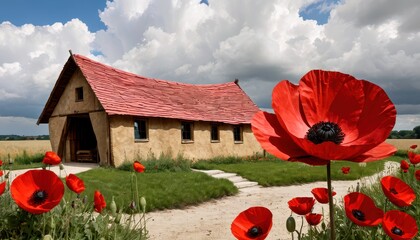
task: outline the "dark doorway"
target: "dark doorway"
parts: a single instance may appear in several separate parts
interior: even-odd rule
[[[95,163],[99,162],[99,158],[97,152],[97,142],[89,116],[90,115],[78,115],[69,117],[69,132],[68,138],[70,142],[70,160],[76,162],[88,162]]]

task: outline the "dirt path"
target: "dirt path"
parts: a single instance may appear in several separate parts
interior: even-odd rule
[[[151,239],[161,240],[165,239],[178,240],[213,240],[236,239],[231,235],[230,228],[232,220],[242,211],[253,206],[263,206],[269,208],[273,214],[273,226],[267,240],[280,240],[291,239],[291,235],[287,231],[285,225],[286,220],[290,213],[287,202],[294,197],[312,196],[311,190],[316,187],[327,187],[325,182],[316,182],[314,183],[282,187],[274,187],[255,189],[249,192],[242,192],[237,195],[207,202],[196,206],[190,207],[180,210],[169,210],[154,212],[147,214],[148,221],[147,226]],[[347,194],[350,188],[355,188],[358,181],[363,186],[370,183],[375,179],[385,174],[389,174],[399,168],[397,163],[388,162],[385,166],[385,171],[376,175],[356,181],[333,181],[332,185],[337,194],[334,198],[336,202],[340,202],[345,194]],[[328,213],[328,206],[323,204],[316,203],[314,209],[314,213],[321,213],[323,208],[326,216]],[[297,224],[300,228],[300,219],[296,217]]]

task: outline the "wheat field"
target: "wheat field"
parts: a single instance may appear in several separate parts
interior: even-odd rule
[[[25,150],[28,155],[32,155],[38,153],[44,153],[47,151],[51,151],[51,146],[49,140],[21,140],[17,141],[0,141],[0,159],[6,159],[9,153],[11,158],[14,158],[15,156],[23,154]],[[385,141],[393,145],[398,149],[407,150],[411,145],[416,144],[420,147],[420,139],[388,139]]]
[[[47,151],[51,151],[51,145],[49,140],[21,140],[17,141],[0,141],[0,159],[7,159],[9,153],[11,158],[14,158],[15,156],[23,154],[24,150],[29,155],[33,155],[39,153],[44,153]]]

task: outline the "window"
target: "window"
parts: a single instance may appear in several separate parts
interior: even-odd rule
[[[240,126],[233,126],[233,130],[234,142],[237,143],[242,143],[243,141],[242,127]]]
[[[220,142],[219,133],[218,125],[216,124],[211,124],[211,142]]]
[[[136,119],[134,122],[134,132],[135,140],[148,140],[148,127],[147,120],[145,119]]]
[[[181,132],[182,142],[192,142],[193,140],[193,127],[191,122],[182,122],[181,125]]]
[[[75,89],[75,97],[76,101],[83,101],[84,98],[83,93],[83,87],[79,87]]]

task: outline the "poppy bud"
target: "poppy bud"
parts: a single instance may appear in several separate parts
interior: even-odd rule
[[[63,164],[60,164],[59,167],[60,170],[64,170],[64,168]]]
[[[51,229],[55,229],[55,225],[56,227],[54,219],[52,216],[50,222],[50,227]]]
[[[88,195],[85,195],[82,201],[84,205],[85,204],[86,204],[88,199],[87,196]]]
[[[114,200],[114,196],[112,196],[112,200],[110,204],[110,208],[112,215],[115,215],[117,211],[117,207],[115,202]]]
[[[142,211],[145,212],[146,206],[146,199],[143,197],[141,197],[140,200],[140,204],[142,208]]]
[[[74,208],[75,208],[75,203],[74,199],[71,203],[71,207]]]
[[[292,215],[290,216],[289,217],[286,222],[286,227],[288,231],[292,233],[293,232],[296,230],[296,224],[295,220]]]
[[[121,222],[122,215],[122,211],[121,208],[115,218],[114,222],[118,224]]]

